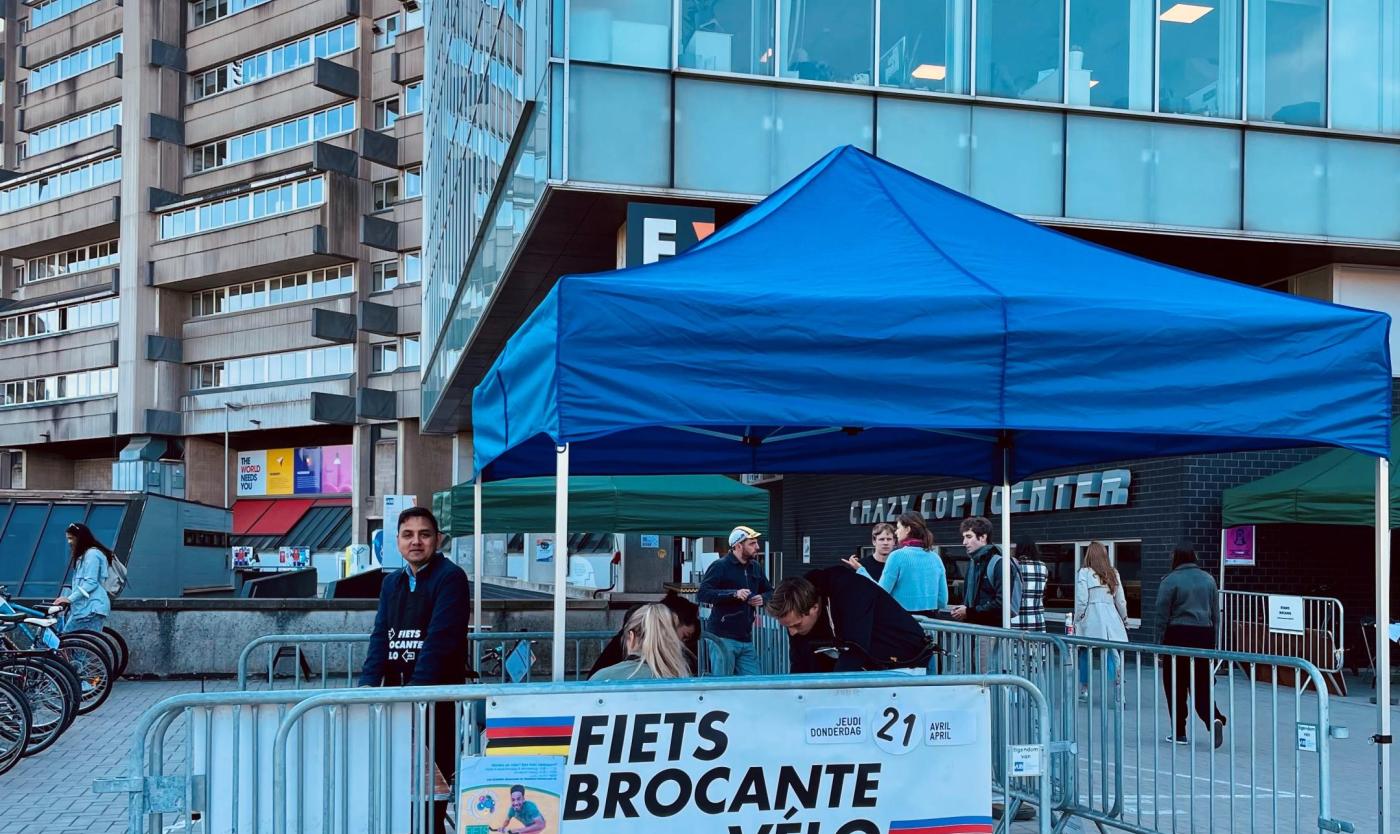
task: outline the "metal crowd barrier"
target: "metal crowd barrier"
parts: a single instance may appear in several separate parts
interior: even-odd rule
[[[432,803],[451,795],[434,773],[436,704],[449,703],[456,726],[465,730],[455,736],[458,755],[480,755],[480,716],[487,699],[514,695],[575,693],[587,699],[602,693],[669,689],[720,694],[735,688],[768,690],[977,685],[1015,691],[1021,708],[1043,717],[1050,710],[1044,695],[1029,680],[1009,675],[907,677],[864,673],[852,675],[752,677],[739,681],[687,679],[666,681],[383,688],[190,694],[170,698],[145,711],[134,730],[125,777],[97,781],[98,793],[129,793],[128,834],[222,834],[226,832],[406,832],[424,834],[432,828]],[[1034,799],[1042,808],[1050,804],[1049,779],[1025,778],[1040,785]],[[1036,719],[1039,734],[1030,739],[1043,751],[1050,742],[1047,720]],[[1052,834],[1050,817],[1042,814],[1038,834]],[[1000,768],[1009,770],[1009,750],[1002,751]]]
[[[246,691],[256,687],[266,690],[279,689],[278,661],[287,657],[291,660],[292,674],[284,681],[291,689],[353,687],[359,675],[370,636],[365,633],[265,635],[250,641],[240,653],[237,670],[238,689]],[[532,648],[538,643],[552,641],[552,633],[542,631],[472,632],[467,637],[472,648],[473,668],[481,682],[530,682],[537,659]],[[566,636],[566,651],[572,648],[566,667],[566,675],[571,679],[585,678],[589,666],[614,635],[613,631],[589,630],[569,632]],[[266,675],[253,674],[255,655],[265,647]],[[524,669],[519,681],[511,674]]]
[[[1327,597],[1300,597],[1303,603],[1301,631],[1295,632],[1275,631],[1270,628],[1270,594],[1230,590],[1220,591],[1221,625],[1217,633],[1217,650],[1276,655],[1302,658],[1317,666],[1322,672],[1336,674],[1342,671],[1345,653],[1344,608],[1338,599]]]
[[[782,675],[790,673],[789,641],[787,631],[769,614],[762,612],[753,630],[753,643],[759,667],[759,675]],[[708,606],[703,606],[701,631],[697,661],[697,672],[700,677],[715,677],[714,656],[720,645],[714,637],[704,630],[704,622],[708,615]]]

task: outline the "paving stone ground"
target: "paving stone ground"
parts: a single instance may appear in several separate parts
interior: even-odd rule
[[[143,711],[164,698],[188,692],[232,690],[233,680],[197,681],[121,681],[107,703],[95,713],[80,717],[52,749],[26,759],[0,779],[0,834],[51,834],[127,832],[125,795],[97,795],[90,790],[94,778],[123,775],[132,729]],[[1281,814],[1278,831],[1292,831],[1292,803],[1300,800],[1303,809],[1313,808],[1316,788],[1306,771],[1293,798],[1291,748],[1280,742],[1282,776],[1276,783],[1266,777],[1273,751],[1265,749],[1266,761],[1256,763],[1257,785],[1250,787],[1247,758],[1237,753],[1233,775],[1228,769],[1229,758],[1217,753],[1214,775],[1209,772],[1209,755],[1204,742],[1186,751],[1176,748],[1175,773],[1168,764],[1173,749],[1152,735],[1157,729],[1147,717],[1128,720],[1136,729],[1140,747],[1130,754],[1124,800],[1131,817],[1149,826],[1155,808],[1159,830],[1172,831],[1172,816],[1178,832],[1231,831],[1225,816],[1234,816],[1234,831],[1273,830],[1270,814],[1276,792]],[[1376,754],[1368,739],[1374,722],[1374,707],[1366,701],[1370,690],[1357,686],[1352,697],[1332,699],[1332,724],[1350,727],[1351,738],[1332,741],[1333,817],[1354,823],[1358,832],[1376,830]],[[1035,832],[1034,823],[1018,822],[1012,829],[1017,834]],[[176,728],[168,752],[172,759],[179,754],[180,739]],[[1233,716],[1237,733],[1246,731],[1248,715]],[[1259,733],[1269,733],[1271,724],[1261,716],[1255,727]],[[1067,831],[1093,831],[1093,827],[1071,822]],[[1194,818],[1185,799],[1189,795],[1196,802]],[[1211,820],[1206,810],[1213,803],[1219,816]],[[1195,773],[1188,769],[1192,758],[1199,766]],[[1232,815],[1228,809],[1231,796],[1236,802]],[[1304,818],[1300,830],[1313,830]],[[1170,808],[1174,792],[1178,807]]]

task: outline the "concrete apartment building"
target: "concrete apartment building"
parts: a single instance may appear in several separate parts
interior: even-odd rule
[[[241,499],[326,498],[353,511],[353,540],[366,541],[385,494],[429,494],[449,484],[451,442],[418,436],[423,39],[421,7],[394,0],[14,0],[4,5],[3,104],[0,143],[0,488],[36,490],[150,490],[219,506]],[[336,481],[267,472],[238,484],[239,454],[296,450],[296,459],[335,454]]]

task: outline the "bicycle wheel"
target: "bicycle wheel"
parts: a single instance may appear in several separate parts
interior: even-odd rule
[[[8,772],[19,760],[25,754],[30,735],[30,714],[28,705],[23,693],[6,681],[0,679],[0,775]]]
[[[110,694],[113,682],[111,667],[104,653],[100,650],[84,641],[65,641],[56,651],[75,672],[79,681],[79,692],[78,715],[85,715],[102,705]]]
[[[55,651],[50,650],[45,652],[26,655],[27,658],[44,666],[55,673],[65,688],[66,698],[71,707],[67,712],[67,718],[63,728],[65,730],[76,718],[78,714],[77,710],[81,686],[76,674],[68,662],[59,656]]]
[[[129,647],[126,641],[119,631],[109,626],[103,626],[103,633],[111,637],[117,645],[119,652],[118,665],[115,673],[117,677],[121,677],[125,672],[128,666],[130,658],[130,652]]]
[[[35,658],[13,657],[0,660],[0,678],[20,690],[26,699],[30,714],[30,734],[24,755],[38,754],[52,745],[69,725],[76,714],[77,700],[61,672]]]
[[[104,636],[89,630],[79,630],[64,633],[60,635],[60,643],[80,641],[86,643],[103,654],[111,668],[115,671],[117,664],[117,649],[114,643]]]

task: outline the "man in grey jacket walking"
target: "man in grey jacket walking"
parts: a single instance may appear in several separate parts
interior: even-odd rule
[[[1218,592],[1214,579],[1198,565],[1195,551],[1181,544],[1173,552],[1173,569],[1159,586],[1156,604],[1156,623],[1160,642],[1164,645],[1198,649],[1215,650],[1218,608]],[[1163,662],[1163,687],[1175,729],[1165,741],[1183,745],[1189,744],[1185,704],[1188,690],[1196,713],[1212,732],[1214,747],[1219,748],[1223,743],[1226,718],[1215,705],[1211,665],[1208,660],[1169,656]]]

